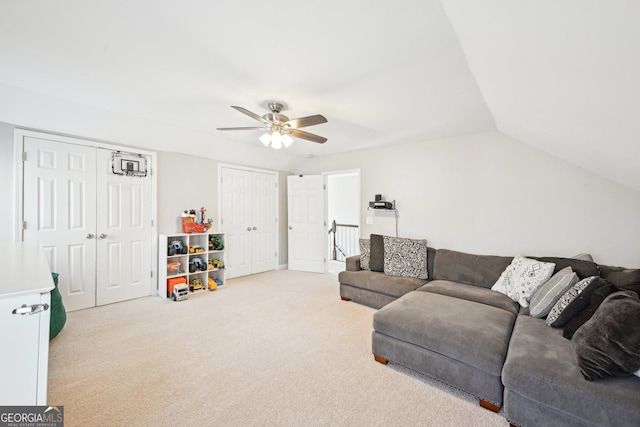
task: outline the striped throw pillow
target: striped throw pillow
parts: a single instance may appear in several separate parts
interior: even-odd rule
[[[578,276],[573,272],[571,267],[569,266],[560,270],[554,275],[533,294],[530,301],[530,313],[531,317],[542,318],[546,316],[564,293],[579,281]]]

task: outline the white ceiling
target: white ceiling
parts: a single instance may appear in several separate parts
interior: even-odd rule
[[[218,132],[215,127],[254,126],[259,124],[229,107],[237,104],[262,116],[268,100],[285,101],[289,118],[322,113],[330,122],[304,129],[329,138],[324,146],[298,139],[287,153],[318,156],[385,145],[409,143],[470,133],[497,130],[640,191],[640,169],[635,164],[640,154],[640,2],[633,0],[480,0],[403,0],[396,2],[373,0],[328,0],[312,3],[283,0],[260,1],[162,0],[115,0],[96,2],[77,0],[0,1],[0,84],[205,135],[193,143],[206,151],[207,140],[257,149],[259,132]]]

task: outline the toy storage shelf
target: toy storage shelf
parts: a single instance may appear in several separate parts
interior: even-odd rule
[[[194,292],[207,292],[207,286],[208,278],[217,279],[225,284],[225,269],[216,267],[203,270],[198,269],[190,273],[189,262],[195,258],[200,258],[205,267],[209,267],[209,261],[218,260],[224,265],[225,261],[225,249],[211,249],[209,242],[216,239],[221,239],[223,244],[226,245],[224,232],[207,232],[205,233],[187,233],[159,234],[158,284],[158,295],[162,298],[167,298],[167,279],[179,277],[184,277],[188,284],[195,279],[200,279],[205,289]],[[181,242],[182,246],[186,249],[186,253],[169,254],[169,245],[176,240]],[[192,247],[194,252],[189,252]]]

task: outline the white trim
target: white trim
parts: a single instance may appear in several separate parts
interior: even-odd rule
[[[288,264],[282,264],[278,265],[276,269],[279,270],[288,270]]]
[[[118,151],[128,151],[151,157],[151,164],[150,169],[152,193],[151,198],[151,217],[152,221],[151,232],[151,267],[153,275],[150,281],[150,295],[157,295],[158,265],[157,202],[157,153],[132,147],[101,142],[83,138],[78,138],[18,128],[14,128],[14,156],[16,164],[16,185],[14,191],[14,241],[23,241],[22,224],[24,220],[23,205],[23,163],[22,158],[24,150],[24,139],[28,137],[51,140],[57,142]]]

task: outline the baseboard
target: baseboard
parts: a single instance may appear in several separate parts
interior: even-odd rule
[[[288,264],[282,264],[277,266],[276,270],[281,270],[288,269]]]

